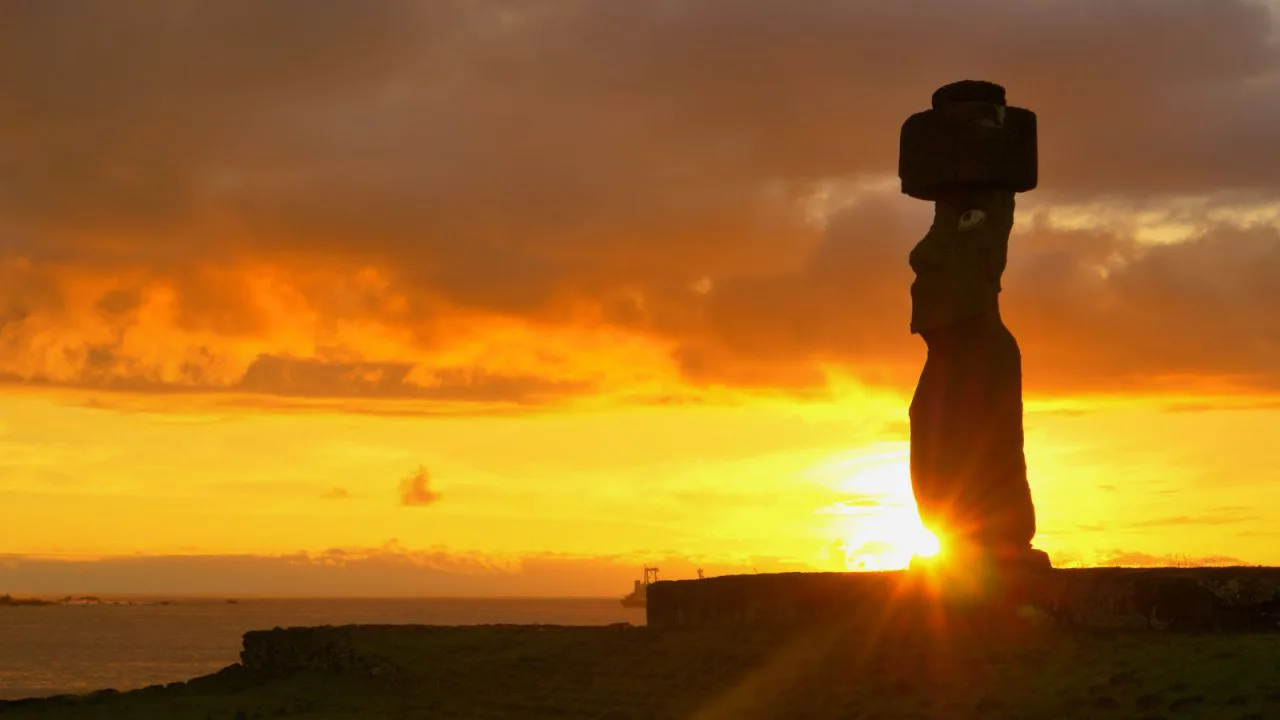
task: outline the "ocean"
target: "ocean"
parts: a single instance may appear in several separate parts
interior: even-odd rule
[[[233,604],[220,600],[171,600],[169,604],[101,605],[63,605],[24,607],[0,607],[0,699],[15,699],[114,688],[121,691],[194,678],[238,662],[244,632],[277,627],[357,624],[427,624],[440,625],[519,624],[603,625],[623,622],[644,625],[644,609],[622,608],[617,599],[604,599],[291,599],[242,599]]]

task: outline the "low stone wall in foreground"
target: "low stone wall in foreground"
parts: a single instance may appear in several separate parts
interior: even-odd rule
[[[995,616],[1010,618],[1016,614],[1065,627],[1133,629],[1146,632],[1280,632],[1280,567],[1118,569],[1114,568],[1060,569],[1008,578],[998,587],[977,595],[957,581],[931,580],[915,572],[758,574],[657,582],[648,588],[648,625],[655,630],[723,625],[762,625],[853,620],[873,627],[887,624],[925,628],[948,607],[972,615],[994,611]],[[345,626],[278,629],[245,633],[241,665],[260,677],[310,670],[353,676],[396,678],[410,661],[421,662],[421,646],[429,646],[447,635],[450,643],[507,636],[507,643],[563,643],[571,636],[622,632],[623,628],[559,628],[552,626],[453,628],[421,626]],[[641,627],[629,631],[647,634]],[[618,638],[636,640],[624,633]]]
[[[376,640],[393,633],[402,636],[410,636],[415,628],[392,626],[353,626],[338,627],[328,626],[280,628],[245,633],[243,637],[243,649],[240,655],[241,665],[251,671],[267,676],[310,670],[358,676],[394,675],[398,669],[395,663],[357,646],[357,638],[364,637]]]

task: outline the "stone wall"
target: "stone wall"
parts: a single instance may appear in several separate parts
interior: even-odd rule
[[[1173,632],[1280,632],[1280,568],[1240,567],[1236,568],[1103,568],[1061,569],[1010,576],[984,588],[980,600],[954,586],[964,582],[933,579],[919,572],[843,573],[798,573],[727,576],[697,580],[661,581],[648,587],[647,621],[651,627],[671,627],[729,623],[792,622],[856,615],[874,616],[891,610],[900,615],[962,605],[1031,612],[1061,625],[1091,627],[1126,627]]]
[[[318,671],[351,675],[374,676],[393,674],[397,665],[357,647],[355,639],[358,635],[374,635],[407,631],[397,626],[354,626],[336,626],[280,628],[264,631],[249,631],[243,637],[243,649],[240,655],[241,665],[255,673],[267,676],[282,675],[300,671]]]

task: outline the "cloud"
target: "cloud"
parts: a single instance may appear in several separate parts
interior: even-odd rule
[[[1193,526],[1221,526],[1255,521],[1260,518],[1249,507],[1221,507],[1206,509],[1198,514],[1190,515],[1161,516],[1138,520],[1131,520],[1120,523],[1090,523],[1077,525],[1076,529],[1082,532],[1096,532],[1107,533]]]
[[[1200,556],[1170,555],[1157,555],[1141,552],[1115,550],[1101,554],[1095,565],[1106,567],[1190,567],[1241,566],[1249,564],[1238,558],[1220,555]]]
[[[1267,399],[1261,400],[1246,397],[1242,398],[1218,398],[1211,402],[1194,402],[1172,403],[1165,406],[1163,410],[1169,413],[1193,413],[1220,412],[1226,410],[1272,410],[1280,408],[1280,401]]]
[[[1259,519],[1255,514],[1247,514],[1248,508],[1225,508],[1199,515],[1185,515],[1162,517],[1127,523],[1126,528],[1141,529],[1201,525],[1216,526],[1247,522]]]
[[[416,471],[407,477],[400,481],[399,488],[400,503],[408,507],[423,507],[440,502],[441,494],[429,488],[430,479],[425,467],[420,465]]]
[[[753,565],[765,572],[801,569],[773,558],[706,558],[671,555],[581,556],[541,553],[507,557],[442,548],[408,549],[393,541],[376,548],[336,548],[320,552],[271,555],[138,555],[98,558],[64,558],[0,554],[0,585],[17,595],[120,594],[307,597],[311,596],[348,597],[619,597],[627,592],[645,564],[658,564],[666,579],[693,578],[700,567],[709,576],[750,572]]]
[[[342,487],[334,487],[321,495],[321,498],[325,499],[340,500],[350,499],[352,497],[348,490]]]
[[[1134,0],[859,3],[716,0],[654,4],[583,0],[543,4],[501,0],[340,4],[131,0],[106,12],[91,2],[8,3],[0,31],[0,288],[0,374],[12,381],[142,393],[221,392],[267,397],[543,405],[573,398],[679,396],[686,388],[747,387],[821,396],[833,372],[899,390],[911,386],[922,349],[906,332],[907,250],[928,224],[924,204],[868,190],[894,173],[898,127],[938,85],[965,76],[994,78],[1040,116],[1042,187],[1023,201],[1006,287],[1007,317],[1022,341],[1030,393],[1276,390],[1275,274],[1280,268],[1278,221],[1241,222],[1241,212],[1264,213],[1280,185],[1280,56],[1268,5],[1248,0]],[[1190,242],[1152,246],[1132,218],[1154,214],[1193,233]]]

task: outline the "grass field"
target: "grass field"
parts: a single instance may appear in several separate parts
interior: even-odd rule
[[[838,626],[715,628],[663,630],[626,626],[602,628],[528,626],[335,628],[331,631],[381,667],[378,676],[307,671],[272,677],[237,666],[184,684],[114,695],[0,706],[3,718],[193,718],[460,718],[687,718],[696,720],[754,718],[1206,718],[1229,720],[1280,718],[1280,635],[1165,635],[1150,633],[1071,633],[1019,624],[999,630],[957,624],[929,629],[889,630],[872,623],[851,621]]]

